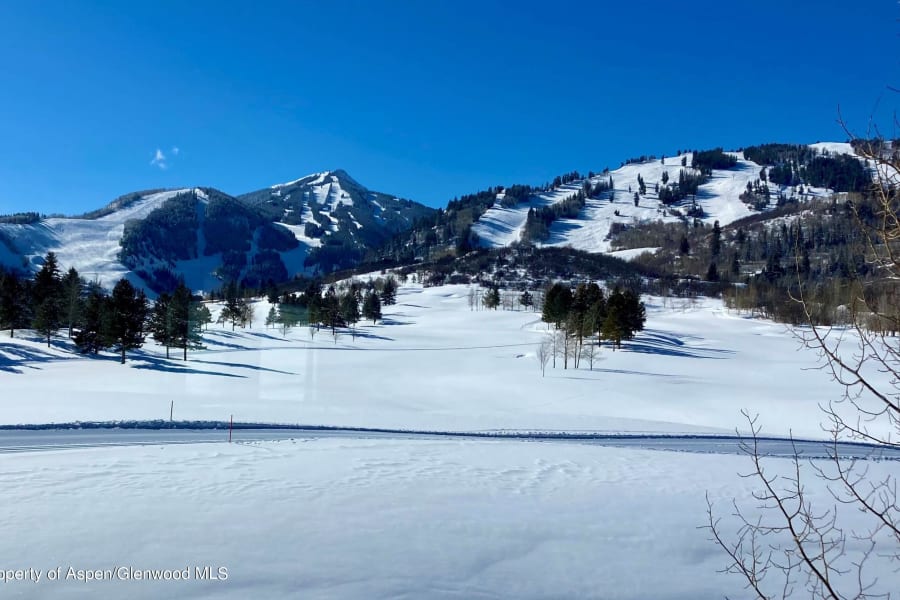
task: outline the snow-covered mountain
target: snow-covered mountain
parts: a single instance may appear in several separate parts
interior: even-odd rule
[[[262,211],[270,219],[291,229],[299,239],[313,248],[318,263],[326,270],[332,266],[347,266],[353,256],[361,257],[365,250],[378,247],[394,234],[410,229],[417,220],[434,214],[434,210],[419,204],[390,195],[369,190],[357,182],[342,169],[312,175],[239,196],[241,201]]]
[[[530,212],[538,213],[562,206],[583,190],[590,189],[580,209],[562,211],[545,219],[540,238],[527,240],[545,246],[565,246],[594,253],[612,251],[611,230],[653,221],[674,222],[688,218],[724,225],[774,207],[779,201],[827,196],[835,191],[820,182],[822,168],[841,171],[847,167],[831,157],[856,157],[850,143],[819,143],[807,146],[771,145],[755,147],[755,153],[714,151],[720,163],[734,163],[726,168],[716,166],[694,169],[694,152],[629,161],[619,168],[578,179],[567,178],[554,188],[506,197],[504,188],[494,188],[496,196],[473,195],[481,205],[450,206],[435,222],[436,210],[392,195],[370,191],[342,170],[321,172],[234,197],[209,187],[139,192],[123,196],[101,210],[76,218],[50,218],[26,223],[0,222],[0,263],[16,268],[36,268],[47,251],[55,251],[64,267],[75,266],[83,275],[110,285],[124,276],[155,289],[166,288],[182,275],[193,289],[210,290],[231,279],[244,280],[251,286],[282,280],[301,272],[330,272],[376,256],[397,233],[410,232],[404,241],[392,241],[393,257],[401,256],[404,246],[411,261],[418,253],[417,245],[450,245],[470,231],[481,247],[505,247],[523,240]],[[663,203],[662,193],[672,192],[683,172],[695,177],[703,171],[702,183],[691,193]],[[786,168],[790,185],[774,183],[783,180]],[[746,156],[763,156],[765,165]],[[859,163],[850,159],[858,173],[863,170]]]
[[[165,289],[180,275],[195,290],[208,290],[221,286],[226,279],[248,280],[251,285],[282,280],[304,271],[325,270],[352,265],[391,236],[411,226],[417,219],[434,213],[432,208],[366,189],[341,170],[316,174],[236,198],[213,188],[192,188],[132,193],[117,199],[102,209],[78,217],[35,219],[25,223],[0,222],[0,265],[14,268],[37,269],[48,251],[56,253],[63,268],[74,267],[84,276],[110,287],[123,276],[152,289]]]
[[[120,243],[127,222],[144,219],[168,200],[182,193],[190,193],[190,188],[158,192],[141,192],[122,197],[96,213],[100,215],[94,218],[50,218],[27,224],[0,223],[0,238],[5,238],[9,246],[4,253],[0,243],[0,262],[9,267],[38,267],[48,251],[55,252],[64,268],[75,267],[85,277],[110,285],[132,271],[119,260]]]
[[[549,238],[541,244],[545,246],[566,246],[589,252],[608,252],[610,248],[610,231],[614,223],[629,225],[650,221],[676,222],[696,205],[702,212],[701,220],[710,224],[717,220],[722,226],[759,212],[741,200],[741,195],[760,178],[763,165],[745,159],[742,152],[726,152],[737,159],[736,165],[728,169],[713,169],[710,177],[700,186],[696,195],[669,206],[660,203],[656,185],[663,186],[663,173],[667,173],[667,181],[677,181],[681,170],[692,165],[693,153],[687,152],[675,156],[632,162],[612,171],[606,171],[589,179],[592,184],[613,181],[613,188],[585,201],[585,205],[576,218],[559,218],[551,224]],[[499,193],[496,204],[486,211],[473,226],[472,231],[477,235],[481,246],[490,248],[503,247],[522,240],[529,210],[552,206],[561,202],[582,190],[585,179],[570,182],[550,191],[533,194],[526,201],[511,207],[501,205],[503,195]],[[833,190],[809,185],[795,186],[780,186],[769,182],[771,198],[768,208],[775,207],[779,195],[801,199],[831,195]],[[850,143],[818,143],[808,146],[819,154],[856,156]],[[647,191],[634,204],[634,195],[639,189],[639,179],[643,180]]]

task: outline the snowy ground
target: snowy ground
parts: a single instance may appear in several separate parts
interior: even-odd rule
[[[727,562],[703,529],[707,490],[731,533],[730,497],[751,509],[753,482],[737,476],[749,466],[744,456],[604,447],[583,443],[520,440],[334,437],[314,435],[283,441],[92,448],[0,454],[0,537],[0,569],[42,569],[42,581],[0,583],[0,596],[18,598],[128,597],[247,598],[677,598],[748,597],[740,580],[719,574]],[[305,328],[282,334],[261,325],[268,306],[261,304],[252,330],[212,327],[206,335],[208,349],[191,354],[189,363],[165,359],[163,350],[151,345],[122,367],[113,356],[74,357],[61,339],[49,350],[37,340],[0,338],[0,423],[24,423],[167,418],[174,398],[175,418],[282,422],[405,429],[722,433],[741,425],[741,408],[759,413],[765,433],[823,438],[817,404],[839,397],[834,385],[783,326],[727,313],[719,301],[675,305],[649,299],[647,330],[620,352],[604,349],[593,370],[551,368],[543,378],[534,352],[547,327],[534,312],[469,311],[467,286],[431,288],[404,285],[382,324],[361,326],[356,340],[345,334],[336,341],[324,330],[311,340]],[[120,581],[118,569],[189,569],[190,581],[159,582]],[[46,581],[47,569],[111,570],[112,581]],[[900,588],[900,573],[876,564],[884,589]],[[196,568],[227,569],[226,581],[196,581]],[[809,480],[812,499],[834,504],[820,481]],[[845,526],[860,529],[859,514],[848,509],[840,514]],[[896,462],[873,462],[874,475],[896,472]],[[788,460],[772,458],[772,469],[788,470]]]
[[[659,301],[649,301],[647,329],[618,353],[604,346],[592,370],[548,367],[544,378],[534,354],[547,329],[536,312],[469,311],[465,285],[432,288],[402,287],[396,306],[386,308],[384,323],[362,325],[355,340],[345,333],[336,341],[323,329],[311,340],[306,327],[293,330],[286,335],[262,325],[267,308],[260,305],[253,329],[212,326],[205,336],[207,350],[191,353],[189,362],[165,361],[163,349],[150,345],[122,367],[113,355],[89,359],[72,354],[61,339],[51,351],[40,342],[0,337],[0,424],[168,418],[171,399],[176,420],[234,420],[430,430],[558,430],[687,433],[706,432],[729,433],[742,423],[740,409],[759,413],[766,434],[822,437],[818,405],[839,395],[811,352],[798,350],[798,343],[784,326],[728,313],[719,301],[707,300],[695,306],[663,307]]]
[[[725,565],[724,556],[706,537],[704,493],[708,492],[723,516],[728,514],[730,497],[747,498],[752,484],[736,475],[747,467],[746,458],[521,442],[322,440],[300,442],[119,448],[0,456],[0,476],[5,509],[0,517],[0,532],[9,543],[0,545],[2,567],[44,569],[42,581],[1,583],[4,598],[122,597],[243,598],[681,598],[748,597],[739,580],[716,573]],[[189,569],[192,579],[185,582],[119,581],[117,569]],[[112,581],[46,581],[46,570],[55,569],[113,570]],[[195,567],[227,568],[226,581],[197,581]],[[825,501],[827,492],[813,481],[811,498]],[[889,587],[899,574],[886,568],[881,581]],[[880,474],[888,463],[872,465]]]

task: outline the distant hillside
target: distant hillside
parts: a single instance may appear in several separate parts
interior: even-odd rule
[[[682,151],[667,157],[645,156],[625,161],[619,169],[586,174],[570,173],[556,178],[553,182],[534,188],[524,185],[500,186],[456,199],[437,215],[435,223],[424,223],[404,236],[397,236],[384,247],[383,254],[402,261],[436,256],[446,252],[465,251],[475,247],[496,248],[522,243],[553,247],[569,247],[594,253],[613,251],[613,239],[619,230],[655,222],[697,222],[709,225],[718,220],[721,226],[752,215],[768,212],[790,200],[804,201],[864,189],[871,183],[869,170],[856,156],[850,143],[821,143],[810,145],[765,144],[729,153],[718,149],[703,151]]]
[[[135,192],[121,196],[103,208],[77,217],[44,217],[36,212],[0,218],[0,264],[15,269],[37,269],[48,250],[56,253],[63,268],[74,267],[83,275],[108,287],[125,276],[155,292],[173,288],[180,275],[194,290],[211,290],[232,279],[254,289],[283,281],[300,273],[326,272],[357,264],[362,257],[394,235],[411,228],[415,221],[435,214],[433,209],[386,194],[369,191],[341,170],[306,177],[235,198],[214,188],[192,188]]]

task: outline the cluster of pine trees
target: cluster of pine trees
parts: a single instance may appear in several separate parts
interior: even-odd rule
[[[266,318],[266,325],[282,329],[285,334],[292,327],[305,324],[310,326],[312,335],[319,326],[330,328],[333,335],[336,335],[339,328],[349,327],[354,336],[354,327],[361,319],[370,320],[374,323],[382,318],[382,306],[395,305],[398,285],[394,277],[390,276],[386,278],[367,282],[352,281],[344,289],[338,290],[333,284],[324,289],[320,281],[311,281],[302,293],[292,293],[281,296],[270,296],[269,300],[273,305]],[[229,306],[226,299],[226,311]]]
[[[711,150],[701,151],[693,153],[691,166],[707,177],[711,176],[714,169],[721,170],[726,170],[735,167],[738,161],[736,156],[724,152],[722,148],[716,148]]]
[[[597,283],[579,284],[574,291],[567,285],[557,282],[546,291],[541,320],[554,326],[557,332],[562,332],[559,341],[554,341],[567,369],[571,356],[574,367],[578,368],[580,359],[587,354],[589,359],[593,359],[593,350],[585,345],[586,339],[589,347],[591,337],[609,340],[616,349],[621,348],[622,341],[632,339],[636,332],[643,330],[646,319],[646,310],[635,291],[616,289],[607,297]]]
[[[28,212],[24,212],[0,215],[0,223],[5,224],[25,225],[37,223],[46,218],[46,215],[39,213],[30,211]]]
[[[663,185],[659,187],[657,191],[660,202],[667,206],[677,203],[690,196],[696,196],[699,186],[705,182],[708,176],[699,171],[689,171],[685,169],[680,169],[678,182],[669,182],[668,172],[664,171],[662,177]]]
[[[554,221],[560,218],[577,218],[585,204],[585,192],[580,190],[560,202],[539,209],[530,208],[522,232],[522,241],[528,243],[545,240],[549,238],[550,227]]]
[[[12,272],[0,273],[0,328],[8,330],[13,337],[17,329],[33,329],[42,335],[50,347],[53,335],[64,327],[80,353],[96,354],[103,350],[112,349],[119,353],[124,364],[127,351],[141,347],[148,333],[167,347],[181,347],[186,351],[199,345],[199,326],[210,321],[210,314],[207,308],[195,302],[189,291],[181,281],[172,295],[163,294],[152,308],[143,291],[136,288],[126,279],[119,280],[109,295],[99,284],[85,281],[73,267],[62,275],[56,254],[50,252],[46,256],[40,269],[32,278],[23,278]]]
[[[798,186],[804,184],[816,187],[824,187],[840,192],[863,192],[869,189],[872,183],[871,175],[866,165],[854,157],[841,154],[831,155],[827,151],[820,153],[808,146],[785,144],[766,144],[745,148],[743,152],[746,159],[768,167],[768,180],[782,186]]]

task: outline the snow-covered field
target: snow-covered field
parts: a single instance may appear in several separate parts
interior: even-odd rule
[[[440,598],[702,598],[747,596],[740,580],[717,573],[727,563],[704,529],[707,490],[731,532],[729,499],[736,496],[747,508],[753,482],[737,476],[749,466],[746,457],[602,447],[569,442],[453,439],[359,439],[325,437],[293,441],[143,446],[0,454],[0,537],[0,569],[43,569],[42,581],[0,583],[2,597],[43,598],[93,597]],[[189,361],[165,360],[163,350],[150,344],[121,366],[114,356],[74,357],[61,339],[49,350],[37,340],[0,338],[0,424],[167,418],[171,400],[175,400],[175,418],[256,421],[441,430],[492,430],[722,433],[741,425],[741,408],[759,414],[765,433],[823,438],[818,407],[840,392],[783,326],[728,313],[717,300],[677,306],[649,298],[647,329],[618,353],[604,348],[593,370],[552,368],[542,377],[534,352],[547,327],[531,312],[469,311],[466,285],[429,288],[406,285],[380,324],[359,326],[357,338],[320,331],[312,340],[304,327],[283,334],[261,325],[268,305],[260,303],[252,330],[212,327],[205,335],[207,350],[191,353]],[[189,569],[190,581],[158,582],[120,581],[119,569]],[[112,581],[46,581],[46,569],[112,570]],[[210,567],[227,569],[227,581],[197,581],[195,568]],[[833,504],[821,482],[810,479],[810,497]],[[896,470],[896,462],[872,463],[875,474]],[[880,579],[890,587],[899,573],[885,568]],[[847,509],[844,523],[856,528],[859,516]],[[788,469],[787,460],[769,459],[773,469]]]
[[[230,326],[211,326],[204,339],[208,350],[190,353],[188,363],[164,360],[164,350],[150,344],[121,366],[114,355],[88,359],[71,353],[62,339],[50,351],[40,342],[0,337],[0,424],[166,418],[173,399],[176,418],[268,422],[442,430],[568,430],[670,432],[733,432],[743,407],[760,413],[766,433],[821,437],[817,406],[838,393],[823,371],[809,370],[817,365],[813,352],[798,352],[797,342],[784,326],[728,313],[719,301],[706,300],[694,307],[664,308],[659,301],[650,301],[647,329],[618,353],[604,346],[592,370],[549,367],[544,378],[534,354],[548,327],[535,312],[469,311],[467,286],[423,287],[403,286],[395,306],[386,308],[384,322],[359,325],[356,340],[345,332],[336,340],[324,329],[311,339],[306,328],[293,329],[286,335],[262,325],[268,305],[260,303],[253,329],[232,331]]]
[[[748,496],[751,484],[736,475],[747,467],[743,457],[702,455],[521,442],[321,440],[316,441],[101,449],[0,456],[0,479],[5,510],[0,515],[0,563],[6,569],[43,569],[42,581],[0,583],[3,598],[127,597],[232,598],[684,598],[749,597],[740,580],[717,573],[726,563],[704,529],[707,490],[723,516],[729,512],[728,498]],[[134,570],[189,569],[190,581],[150,582],[118,579]],[[69,569],[112,571],[112,581],[63,580]],[[227,581],[197,581],[195,568],[226,569]],[[46,570],[61,567],[62,581],[47,581]],[[825,489],[812,485],[811,499],[828,500]],[[881,580],[899,577],[886,569]],[[874,464],[879,474],[888,465]]]

